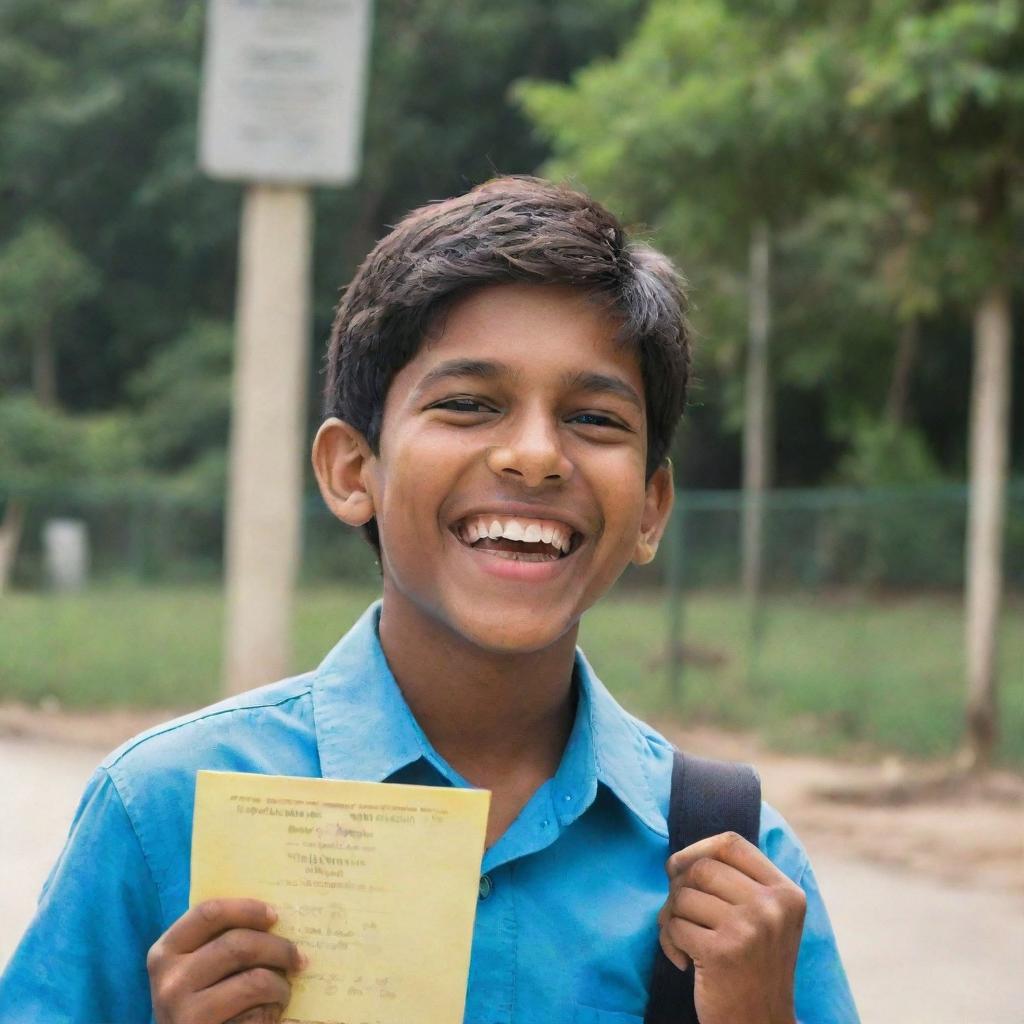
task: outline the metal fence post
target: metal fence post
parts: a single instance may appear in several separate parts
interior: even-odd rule
[[[685,524],[686,508],[677,490],[675,505],[666,530],[668,563],[667,570],[668,593],[667,644],[667,685],[669,701],[672,707],[677,707],[681,694],[684,660],[684,619],[685,609],[683,587],[683,576],[685,549]]]

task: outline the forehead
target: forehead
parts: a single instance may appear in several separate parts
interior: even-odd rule
[[[439,317],[416,354],[398,376],[407,387],[413,387],[438,364],[460,359],[494,360],[511,368],[518,379],[537,379],[548,371],[566,377],[566,371],[601,370],[626,378],[642,396],[643,389],[639,359],[633,345],[619,341],[620,320],[586,292],[564,285],[513,283],[482,286],[457,299]]]

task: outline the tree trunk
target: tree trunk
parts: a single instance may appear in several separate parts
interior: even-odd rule
[[[56,405],[57,397],[55,352],[53,345],[52,330],[53,326],[52,318],[47,317],[32,338],[32,377],[34,394],[38,402],[47,408]]]
[[[974,361],[971,406],[969,472],[970,484],[965,574],[967,699],[964,759],[968,767],[981,769],[990,764],[998,731],[997,708],[997,643],[1002,591],[1002,559],[1007,476],[1010,390],[1011,296],[1007,284],[995,284],[985,292],[974,312]]]
[[[752,229],[749,251],[748,328],[748,353],[746,371],[743,455],[742,587],[750,612],[756,611],[762,586],[764,537],[764,495],[770,475],[770,441],[772,434],[770,419],[769,343],[771,307],[770,284],[771,232],[766,221],[758,221]]]
[[[24,508],[20,501],[14,498],[8,498],[2,522],[0,522],[0,595],[5,591],[9,583],[21,537],[24,518]]]
[[[918,318],[912,317],[903,326],[899,336],[886,403],[886,420],[895,426],[901,426],[906,419],[910,375],[917,353],[919,333]]]

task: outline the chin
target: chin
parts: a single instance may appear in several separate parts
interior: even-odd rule
[[[510,655],[535,653],[547,649],[565,638],[566,634],[576,628],[579,616],[555,616],[536,609],[525,610],[517,614],[505,610],[498,620],[480,615],[478,608],[461,613],[455,612],[446,616],[447,625],[467,643],[490,653]]]

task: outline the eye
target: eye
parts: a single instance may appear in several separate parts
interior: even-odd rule
[[[617,429],[627,429],[621,423],[614,419],[601,413],[591,412],[583,412],[573,415],[571,421],[586,426],[610,427]]]
[[[457,397],[432,404],[429,408],[434,409],[441,409],[453,412],[475,414],[494,411],[491,407],[474,398],[464,397]]]

